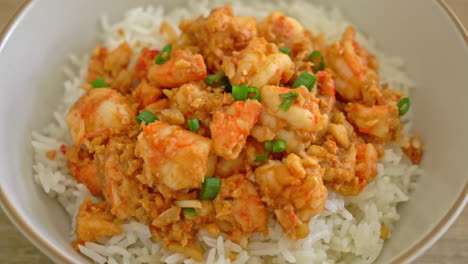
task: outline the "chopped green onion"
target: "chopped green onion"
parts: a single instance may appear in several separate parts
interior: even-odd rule
[[[220,189],[220,179],[218,178],[211,177],[207,177],[204,182],[200,193],[200,198],[204,200],[211,200],[215,199]]]
[[[260,92],[258,88],[254,87],[248,87],[248,93],[255,93],[254,97],[250,98],[253,100],[261,101],[260,100]]]
[[[237,86],[232,86],[232,94],[233,98],[237,101],[244,101],[250,98],[248,96],[250,92],[256,94],[250,99],[260,101],[260,92],[258,88],[246,85],[235,85]]]
[[[311,66],[315,73],[316,72],[324,70],[325,66],[324,60],[323,56],[321,52],[317,50],[316,50],[312,52],[309,57],[309,61],[313,62],[315,66]],[[320,59],[318,63],[314,62],[318,59]]]
[[[191,208],[185,208],[184,207],[183,212],[185,215],[195,216],[197,215],[195,209]]]
[[[310,91],[312,90],[314,85],[315,85],[316,79],[316,77],[315,76],[308,73],[308,72],[305,71],[297,78],[292,87],[294,89],[299,87],[302,85],[303,85]]]
[[[196,119],[191,119],[187,120],[188,126],[189,126],[189,130],[193,132],[196,132],[200,130],[200,127],[198,119],[194,118]]]
[[[299,94],[295,92],[290,92],[286,94],[281,94],[279,95],[283,100],[279,106],[279,108],[283,110],[284,111],[288,111],[290,107],[294,104]]]
[[[399,116],[401,116],[405,115],[408,111],[410,107],[411,103],[409,98],[406,97],[402,99],[397,103],[399,114]]]
[[[286,146],[286,141],[281,139],[276,140],[273,144],[272,148],[272,152],[277,153],[283,152],[285,150]]]
[[[137,123],[140,124],[144,121],[146,124],[147,125],[152,123],[159,119],[158,118],[155,114],[150,111],[144,111],[140,113],[136,118]]]
[[[280,51],[285,54],[289,56],[291,56],[291,50],[290,49],[281,47],[282,48],[279,48]]]
[[[256,157],[254,161],[255,162],[262,162],[266,161],[270,153],[270,151],[267,152],[256,156]]]
[[[155,60],[155,63],[159,65],[161,65],[165,63],[170,57],[172,49],[172,44],[169,44],[165,46],[164,47],[158,54]]]
[[[272,151],[273,149],[273,145],[274,141],[266,141],[264,144],[265,149],[268,151]]]
[[[106,88],[107,86],[107,85],[103,78],[101,77],[100,77],[96,79],[91,82],[92,86],[95,88]]]
[[[232,86],[232,95],[235,101],[244,101],[248,99],[249,86],[245,85],[234,85],[236,86]]]
[[[205,82],[206,83],[211,86],[220,85],[227,85],[229,82],[229,80],[225,74],[214,74],[206,77]]]

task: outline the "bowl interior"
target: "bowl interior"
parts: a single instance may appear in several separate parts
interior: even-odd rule
[[[339,6],[349,19],[362,31],[373,37],[379,48],[389,54],[405,58],[408,74],[417,82],[417,90],[411,99],[415,114],[415,126],[421,133],[426,146],[426,151],[422,165],[426,173],[419,181],[410,201],[399,208],[401,219],[391,238],[386,242],[378,263],[389,263],[405,253],[413,255],[420,249],[410,249],[424,238],[448,213],[460,208],[452,208],[466,186],[468,174],[465,151],[468,147],[468,141],[464,136],[468,134],[467,105],[464,101],[468,96],[467,84],[468,80],[468,48],[456,27],[438,2],[421,0],[409,1],[402,0],[386,1],[359,0],[355,1],[340,0],[331,2],[315,0],[318,4]],[[62,84],[64,80],[61,70],[70,52],[80,55],[89,52],[97,42],[98,31],[98,18],[105,13],[112,19],[118,19],[127,8],[156,2],[147,0],[129,1],[120,0],[82,1],[68,1],[53,0],[31,2],[18,19],[0,47],[0,86],[4,95],[0,98],[0,144],[4,149],[0,153],[0,182],[6,211],[33,242],[56,260],[63,261],[58,255],[62,255],[72,263],[88,261],[73,250],[69,242],[70,225],[67,215],[55,200],[51,199],[33,182],[31,132],[42,127],[51,120],[56,101],[62,96]],[[159,0],[168,8],[174,8],[187,2],[179,0]],[[457,205],[467,200],[465,196]]]

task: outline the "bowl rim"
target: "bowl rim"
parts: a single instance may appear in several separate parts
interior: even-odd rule
[[[448,212],[443,217],[435,226],[434,228],[421,239],[414,244],[407,250],[396,258],[389,262],[393,264],[402,263],[409,263],[415,259],[428,249],[446,232],[456,219],[468,202],[468,182],[466,182],[464,187],[459,196]],[[74,264],[73,260],[67,255],[55,248],[30,225],[26,221],[15,207],[4,191],[3,187],[0,185],[0,205],[10,220],[23,235],[46,255],[53,260],[61,263]],[[17,10],[0,33],[0,52],[8,40],[10,34],[13,32],[28,8],[32,6],[33,0],[26,0]],[[447,3],[446,0],[435,0],[446,13],[457,28],[468,48],[468,31],[453,10]]]

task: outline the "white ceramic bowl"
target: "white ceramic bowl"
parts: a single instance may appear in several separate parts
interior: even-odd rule
[[[427,174],[419,180],[419,184],[410,201],[399,208],[401,219],[391,239],[386,242],[378,263],[402,263],[409,262],[434,243],[450,225],[462,209],[468,198],[467,172],[468,128],[468,47],[468,36],[459,22],[441,0],[396,0],[390,1],[360,0],[320,1],[315,1],[325,5],[337,5],[358,28],[375,38],[378,46],[389,54],[402,56],[406,60],[408,73],[418,83],[418,90],[412,97],[416,128],[421,131],[427,149],[422,165]],[[55,261],[63,263],[85,263],[89,261],[73,250],[69,240],[70,225],[67,215],[57,202],[50,198],[33,182],[32,163],[31,130],[40,128],[50,120],[56,102],[61,96],[62,75],[60,70],[70,52],[82,53],[90,51],[95,44],[98,32],[97,21],[101,14],[106,13],[116,20],[127,8],[152,2],[163,3],[169,8],[174,8],[185,2],[177,0],[152,1],[148,0],[128,1],[121,0],[79,1],[50,0],[45,1],[32,1],[26,4],[4,34],[0,47],[0,85],[2,93],[0,99],[0,198],[3,208],[19,229],[38,247]]]

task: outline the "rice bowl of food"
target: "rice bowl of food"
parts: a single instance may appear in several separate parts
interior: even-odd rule
[[[118,3],[113,9],[101,2],[92,8],[84,2],[73,7],[84,12],[92,10],[94,22],[85,23],[77,33],[87,36],[81,45],[77,43],[54,48],[60,58],[47,67],[63,62],[63,77],[39,78],[40,71],[33,66],[28,78],[43,82],[29,89],[31,105],[24,114],[28,141],[22,143],[27,161],[17,160],[6,167],[18,166],[20,173],[30,191],[13,190],[27,198],[18,210],[26,220],[16,222],[30,238],[56,260],[61,262],[124,263],[382,263],[410,261],[446,229],[466,201],[466,172],[458,161],[467,140],[454,140],[468,130],[466,126],[443,120],[443,112],[463,119],[463,104],[439,104],[436,99],[449,98],[434,87],[439,85],[414,46],[407,49],[393,38],[412,35],[411,29],[397,31],[399,23],[373,25],[369,22],[386,9],[401,10],[404,2],[382,6],[362,1],[367,19],[361,19],[349,4],[340,1],[334,6],[302,1],[229,2],[220,0],[182,3]],[[465,77],[455,70],[448,81],[456,93]],[[462,56],[468,57],[467,47],[462,40],[450,35]],[[27,11],[40,16],[41,7],[34,1],[22,15],[28,23]],[[11,197],[13,182],[4,179],[2,196]],[[15,220],[18,216],[4,197],[4,208]],[[14,31],[0,52],[6,57],[9,42],[15,41]],[[34,59],[38,62],[56,56],[46,53]],[[71,37],[70,30],[59,34],[61,41]],[[446,54],[460,70],[465,65]],[[432,119],[427,116],[428,109],[435,109]],[[445,60],[435,51],[434,60]],[[21,33],[24,26],[20,23],[15,31]],[[442,181],[443,172],[453,176]],[[445,11],[431,8],[428,13]],[[13,120],[11,127],[22,126]]]

